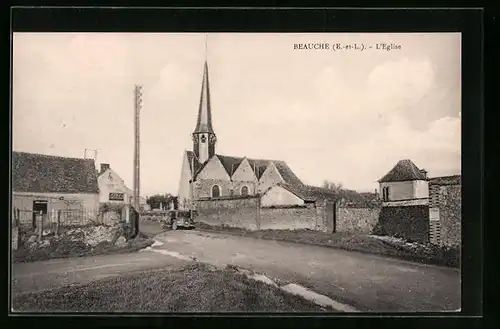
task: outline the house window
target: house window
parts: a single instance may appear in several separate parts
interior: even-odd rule
[[[220,197],[220,187],[218,185],[214,185],[212,188],[212,197],[215,198]]]
[[[389,187],[387,186],[382,188],[382,195],[383,201],[389,201]]]
[[[247,196],[248,194],[248,188],[247,186],[243,186],[241,189],[241,195],[243,196]]]

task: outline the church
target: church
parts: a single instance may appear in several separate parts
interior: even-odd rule
[[[305,186],[284,161],[259,159],[221,155],[216,153],[217,138],[212,125],[212,113],[211,108],[208,64],[205,60],[203,73],[199,106],[196,126],[192,134],[193,150],[186,150],[183,156],[180,184],[178,194],[179,208],[187,209],[193,200],[238,197],[243,197],[252,195],[263,194],[275,185],[284,185],[297,188]]]

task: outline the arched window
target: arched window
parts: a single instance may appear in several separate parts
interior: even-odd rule
[[[220,197],[220,187],[218,185],[214,185],[212,188],[212,197],[215,198]]]
[[[248,188],[247,186],[243,186],[241,189],[241,195],[243,196],[247,196],[248,194]]]

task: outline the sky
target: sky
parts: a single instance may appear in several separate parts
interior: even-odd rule
[[[98,150],[96,164],[108,163],[131,189],[133,180],[134,106],[134,84],[143,85],[143,105],[140,118],[141,136],[141,195],[148,196],[157,193],[177,194],[184,150],[192,149],[191,134],[195,127],[200,94],[204,60],[208,59],[213,127],[217,136],[216,152],[223,155],[284,160],[305,184],[321,185],[324,180],[342,183],[344,187],[361,191],[372,191],[377,188],[377,181],[401,159],[410,159],[420,168],[426,168],[430,177],[461,173],[461,37],[459,33],[379,34],[329,33],[322,34],[150,33],[13,33],[13,100],[12,104],[13,150],[71,157],[83,157],[85,148]],[[351,44],[364,45],[366,50],[294,49],[294,45],[305,43]],[[401,49],[377,50],[376,43],[399,44]]]

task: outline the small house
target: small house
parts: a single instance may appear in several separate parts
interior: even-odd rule
[[[25,223],[34,220],[34,212],[42,212],[42,214],[53,214],[57,210],[83,211],[88,216],[94,216],[98,209],[99,197],[97,179],[94,160],[90,159],[64,157],[23,152],[12,152],[12,208],[20,211],[20,221]]]
[[[378,181],[380,186],[380,197],[383,202],[383,206],[388,206],[423,205],[428,204],[429,196],[429,189],[427,173],[424,169],[419,169],[410,159],[401,160],[385,175]]]

